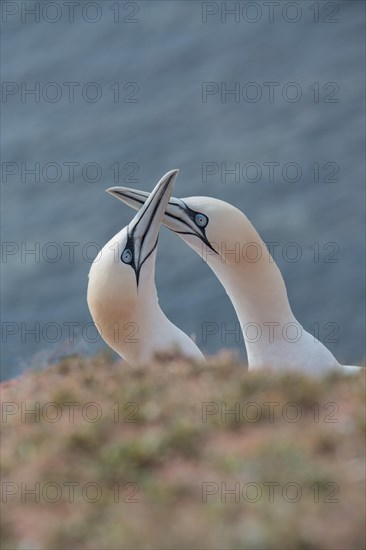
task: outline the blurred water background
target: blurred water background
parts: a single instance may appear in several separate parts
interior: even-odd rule
[[[212,3],[155,1],[149,2],[76,2],[73,21],[64,2],[4,2],[2,8],[2,257],[2,379],[6,379],[29,367],[45,365],[73,352],[93,353],[105,345],[89,327],[91,319],[86,302],[87,275],[97,250],[90,242],[103,246],[134,214],[103,190],[117,184],[149,190],[166,171],[180,167],[175,196],[206,195],[224,199],[244,211],[266,242],[277,242],[274,255],[284,275],[294,313],[306,329],[313,328],[341,362],[356,363],[364,360],[364,180],[365,176],[364,137],[364,46],[365,6],[363,2],[298,2],[274,8],[272,22],[267,3],[238,2]],[[198,344],[208,355],[224,348],[236,350],[245,358],[244,344],[237,334],[224,333],[235,328],[237,322],[232,305],[207,265],[176,236],[163,229],[160,236],[157,267],[157,285],[161,306],[171,320],[189,334],[195,334]],[[239,81],[240,97],[220,95],[220,90],[232,89]],[[21,13],[22,4],[39,11],[39,17]],[[240,166],[239,180],[221,168],[231,169]],[[39,86],[39,97],[22,92]],[[240,8],[236,15],[225,14],[224,6],[235,9]],[[271,179],[268,163],[277,162]],[[210,81],[212,94],[202,96]],[[25,171],[36,167],[36,175]],[[213,335],[204,333],[209,325]],[[270,81],[274,96],[270,101]]]

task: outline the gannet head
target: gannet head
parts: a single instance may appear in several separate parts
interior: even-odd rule
[[[237,253],[229,253],[238,249],[238,244],[249,242],[252,237],[252,227],[243,213],[231,204],[212,197],[195,196],[180,199],[172,197],[169,202],[162,223],[180,236],[183,240],[209,263],[222,262],[224,258],[228,264],[237,261]],[[112,187],[106,191],[135,209],[140,208],[149,195],[145,192],[122,187]]]
[[[228,263],[235,258],[235,254],[231,255],[229,251],[235,251],[237,244],[247,237],[243,231],[243,223],[246,218],[242,212],[232,205],[224,201],[211,197],[196,196],[180,199],[173,199],[179,202],[180,217],[179,221],[170,218],[168,227],[176,232],[183,240],[209,263],[214,262],[221,262],[224,257]],[[169,216],[171,204],[169,204],[166,214]]]
[[[104,326],[111,325],[115,322],[128,322],[134,320],[134,313],[139,305],[139,301],[144,301],[149,294],[153,297],[157,295],[154,280],[156,249],[161,220],[168,202],[179,170],[172,170],[163,176],[130,223],[112,238],[102,249],[94,261],[90,270],[87,299],[90,311],[94,320],[101,332]]]

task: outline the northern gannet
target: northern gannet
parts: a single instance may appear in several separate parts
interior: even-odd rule
[[[131,222],[111,239],[98,254],[90,269],[87,296],[88,305],[93,319],[102,337],[108,344],[113,349],[132,366],[148,362],[158,351],[178,350],[188,357],[198,360],[204,360],[202,353],[188,336],[167,319],[159,306],[154,275],[158,236],[162,218],[168,203],[178,171],[172,170],[163,176]]]
[[[341,366],[329,350],[304,329],[296,319],[291,310],[284,281],[280,271],[258,233],[244,214],[239,209],[224,201],[209,197],[192,197],[180,199],[172,197],[169,202],[162,223],[177,234],[206,261],[224,287],[235,309],[240,323],[247,352],[249,369],[270,368],[279,370],[286,369],[294,369],[311,374],[321,375]],[[131,207],[136,209],[141,207],[149,195],[147,192],[121,187],[111,187],[108,192]],[[353,372],[361,367],[346,366],[347,372]]]

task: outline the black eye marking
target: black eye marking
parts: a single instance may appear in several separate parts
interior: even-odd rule
[[[127,230],[127,239],[125,247],[121,254],[120,259],[123,263],[130,265],[134,268],[134,249],[135,251],[133,238]]]
[[[126,264],[131,264],[133,257],[133,255],[130,249],[126,248],[124,248],[126,249],[122,252],[121,257],[122,262]]]
[[[186,203],[181,199],[176,199],[178,207],[179,205],[199,229],[199,232],[196,233],[192,232],[192,227],[190,227],[188,223],[184,222],[181,218],[166,213],[167,216],[174,218],[181,222],[185,223],[189,231],[175,231],[176,233],[181,234],[189,234],[197,237],[209,248],[216,254],[219,254],[212,246],[207,238],[205,229],[209,223],[209,219],[206,215],[199,212],[195,211],[188,207]]]
[[[207,226],[208,222],[209,221],[207,216],[201,213],[197,213],[195,216],[194,220],[197,226],[201,228],[205,228]]]
[[[137,288],[139,287],[140,273],[142,267],[146,261],[156,249],[158,242],[158,236],[155,243],[151,250],[141,262],[141,256],[137,262],[135,259],[135,244],[133,234],[130,234],[127,229],[127,241],[124,249],[119,259],[125,264],[130,266],[135,272]],[[145,235],[142,241],[143,242]]]

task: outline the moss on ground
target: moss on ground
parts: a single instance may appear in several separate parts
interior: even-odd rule
[[[337,374],[318,380],[295,374],[247,373],[246,368],[231,357],[216,357],[204,365],[189,363],[177,357],[160,358],[145,368],[131,369],[113,361],[107,353],[91,359],[72,357],[45,371],[29,373],[13,382],[2,385],[2,512],[1,517],[2,549],[201,549],[363,549],[365,545],[364,453],[365,413],[364,404],[365,372],[352,376]]]

